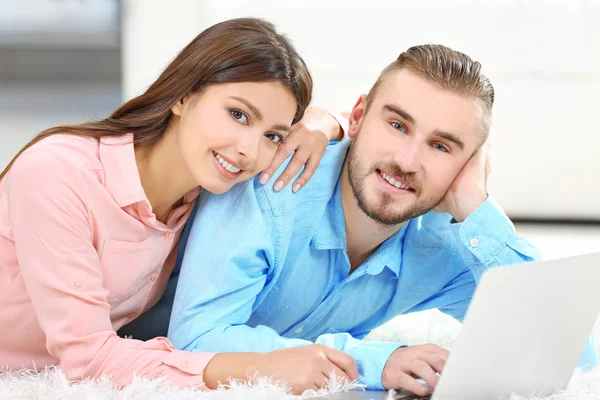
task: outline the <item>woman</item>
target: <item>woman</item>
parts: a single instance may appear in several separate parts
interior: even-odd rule
[[[251,353],[229,354],[189,353],[175,350],[166,338],[159,337],[145,342],[119,338],[115,331],[155,304],[163,291],[174,264],[179,236],[201,187],[220,194],[268,167],[282,142],[299,143],[289,133],[291,125],[301,119],[311,97],[312,81],[306,66],[289,42],[268,23],[257,19],[241,19],[222,22],[201,33],[174,60],[144,94],[122,105],[109,118],[96,122],[47,129],[25,146],[0,176],[0,324],[1,328],[0,363],[14,369],[58,365],[70,379],[110,375],[117,387],[128,383],[134,375],[155,378],[161,376],[178,385],[212,388],[229,377],[243,379],[256,373],[288,381],[297,392],[323,383],[329,371],[339,366],[349,378],[356,378],[354,363],[344,354],[320,346],[259,355]],[[310,157],[319,159],[326,143],[311,151]],[[311,375],[297,373],[299,366],[311,368]]]

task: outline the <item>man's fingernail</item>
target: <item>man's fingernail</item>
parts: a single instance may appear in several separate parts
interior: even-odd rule
[[[299,184],[295,184],[293,188],[293,192],[297,192],[300,188],[302,186]]]
[[[259,182],[264,185],[265,184],[268,182],[270,177],[268,173],[262,173]]]
[[[284,184],[284,182],[280,180],[281,181],[279,181],[275,184],[274,189],[275,191],[279,191],[283,188]]]

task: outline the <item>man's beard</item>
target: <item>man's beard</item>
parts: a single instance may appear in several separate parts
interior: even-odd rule
[[[350,147],[347,158],[348,166],[348,178],[354,196],[360,208],[368,217],[381,224],[387,226],[400,224],[408,220],[424,214],[436,207],[446,195],[447,191],[433,198],[424,199],[418,201],[421,186],[414,173],[404,173],[397,164],[376,163],[368,172],[363,169],[360,164],[359,156],[356,151],[360,134],[357,134]],[[365,191],[364,182],[369,173],[377,173],[377,170],[382,170],[389,174],[400,177],[402,181],[414,189],[417,200],[413,205],[402,211],[395,211],[392,205],[400,203],[398,201],[395,202],[393,196],[388,193],[383,192],[379,194],[379,202],[369,201]]]

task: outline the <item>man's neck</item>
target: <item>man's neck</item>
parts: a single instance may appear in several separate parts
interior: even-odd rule
[[[400,230],[403,224],[388,226],[383,225],[375,221],[369,217],[361,210],[353,193],[348,177],[348,168],[346,162],[342,173],[341,192],[345,221],[347,251],[351,266],[350,274],[355,270],[372,255],[383,242]]]

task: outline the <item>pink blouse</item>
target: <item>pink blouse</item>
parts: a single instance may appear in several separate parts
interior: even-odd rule
[[[166,338],[160,337],[146,342],[118,337],[116,331],[155,304],[163,292],[175,263],[178,243],[184,225],[190,214],[199,188],[185,195],[183,205],[172,211],[165,224],[157,221],[142,187],[135,159],[132,135],[99,140],[69,135],[55,135],[38,142],[19,157],[9,172],[0,182],[0,324],[0,367],[40,369],[47,365],[58,365],[70,380],[109,374],[118,387],[127,384],[136,375],[152,379],[161,376],[179,386],[203,386],[202,371],[215,353],[193,353],[176,350]]]

